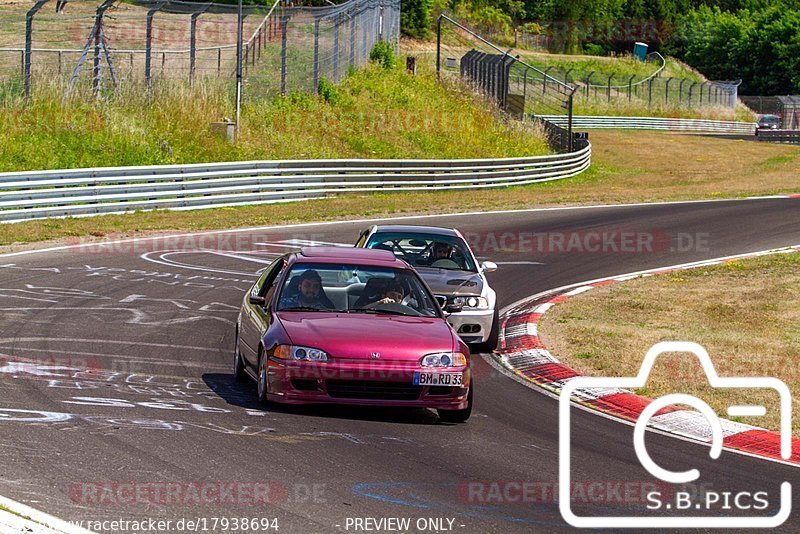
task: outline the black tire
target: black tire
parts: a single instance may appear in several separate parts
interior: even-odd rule
[[[267,360],[262,348],[259,351],[258,363],[257,386],[257,399],[260,404],[265,406],[269,403],[268,398],[268,387],[267,364]]]
[[[473,405],[473,394],[474,386],[471,382],[468,394],[468,403],[467,408],[459,410],[437,410],[440,420],[446,423],[465,423],[470,418]]]
[[[238,329],[237,331],[235,341],[234,354],[233,371],[234,382],[241,383],[245,381],[247,376],[244,368],[244,364],[239,347],[239,340]]]
[[[491,353],[497,348],[499,339],[499,311],[495,310],[489,336],[485,342],[475,344],[472,346],[476,352],[483,353]]]

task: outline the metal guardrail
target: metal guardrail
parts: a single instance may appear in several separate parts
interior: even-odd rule
[[[502,187],[562,179],[578,175],[591,165],[591,144],[581,140],[579,150],[564,154],[518,158],[457,160],[313,160],[236,162],[230,163],[82,169],[0,173],[0,222],[18,222],[43,218],[125,213],[140,210],[168,209],[173,210],[198,209],[316,199],[338,194],[383,191],[408,191]]]
[[[753,134],[757,124],[737,121],[722,121],[699,119],[664,118],[656,117],[626,117],[604,116],[573,116],[573,128],[586,129],[628,129],[711,132],[738,134]],[[562,126],[566,125],[566,117],[560,116],[537,116],[537,117]]]
[[[769,130],[765,129],[763,130],[759,130],[756,135],[758,140],[768,142],[794,144],[800,144],[800,130]]]

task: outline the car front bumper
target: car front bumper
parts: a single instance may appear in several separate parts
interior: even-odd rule
[[[446,387],[414,386],[413,381],[415,371],[432,372],[431,368],[422,368],[416,363],[391,362],[331,361],[324,363],[300,362],[289,362],[270,358],[268,365],[268,398],[272,401],[289,404],[339,404],[369,406],[414,407],[449,410],[465,409],[468,404],[467,396],[471,378],[471,368],[441,369],[433,372],[463,373],[462,387]]]
[[[447,318],[448,322],[465,343],[482,343],[487,341],[490,335],[494,319],[494,309],[486,310],[465,310],[461,312],[450,314]]]

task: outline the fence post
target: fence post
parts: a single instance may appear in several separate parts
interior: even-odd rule
[[[654,78],[651,77],[649,80],[648,95],[648,105],[652,107],[652,90],[653,82]]]
[[[665,104],[669,105],[669,84],[674,79],[670,77],[669,79],[668,77],[665,83]]]
[[[355,16],[352,12],[349,16],[350,16],[350,62],[349,60],[350,67],[354,67],[356,58],[355,52],[356,32],[356,25]]]
[[[341,18],[339,14],[337,14],[334,19],[334,43],[333,66],[333,82],[336,83],[339,81],[339,69],[340,51],[339,36],[340,32]]]
[[[685,78],[682,78],[679,85],[679,91],[678,104],[681,105],[683,104],[683,86],[686,80]]]
[[[192,13],[190,21],[190,73],[189,71],[190,86],[193,85],[195,75],[196,61],[196,29],[197,19],[201,13]]]
[[[441,78],[440,77],[441,67],[441,42],[442,20],[441,15],[437,20],[437,42],[436,63],[436,67],[437,79]]]
[[[93,80],[92,82],[93,94],[96,98],[99,95],[101,70],[100,56],[101,44],[101,30],[100,30],[102,22],[96,27],[94,38],[93,72]]]
[[[628,96],[629,102],[632,101],[633,83],[634,78],[635,80],[635,75],[632,75],[629,80],[628,85]]]
[[[544,95],[546,92],[547,79],[549,75],[549,71],[554,67],[550,66],[546,68],[545,67],[543,79],[542,94]]]
[[[152,53],[152,32],[153,18],[156,12],[159,11],[164,4],[164,1],[160,1],[147,12],[146,21],[146,35],[145,58],[145,78],[146,86],[150,89],[152,78],[151,73]]]
[[[368,47],[368,34],[367,27],[368,15],[366,11],[362,11],[360,18],[362,22],[361,24],[362,38],[362,56],[360,60],[359,64],[363,64],[369,54]]]
[[[572,68],[567,69],[564,74],[564,83],[568,84],[570,83],[569,78],[570,74],[574,69],[574,67],[570,67]]]
[[[594,70],[587,75],[586,82],[586,94],[587,100],[589,99],[590,95],[590,93],[591,79],[594,73]]]
[[[697,82],[693,82],[689,88],[688,93],[688,107],[691,107],[692,103],[692,99],[693,89],[696,84],[697,86]]]
[[[32,45],[32,29],[33,19],[36,14],[48,0],[38,0],[34,6],[27,12],[26,17],[25,49],[23,57],[24,95],[27,101],[30,99],[31,89]]]
[[[281,90],[281,94],[285,96],[287,89],[287,32],[288,14],[284,14],[281,19]]]
[[[703,100],[703,91],[705,83],[706,82],[704,82],[700,84],[700,90],[698,102],[699,106],[702,106]]]
[[[568,152],[573,152],[574,150],[573,120],[573,93],[568,96],[567,110],[568,112]]]
[[[614,74],[613,73],[609,75],[607,85],[607,99],[610,104],[611,101],[611,87],[612,79],[614,78]]]
[[[218,47],[217,52],[217,62],[218,72],[218,76],[221,75],[221,63],[222,49]]]
[[[319,46],[320,24],[320,19],[315,17],[314,26],[314,63],[313,86],[312,91],[315,92],[318,90],[319,84],[320,71],[319,66]]]

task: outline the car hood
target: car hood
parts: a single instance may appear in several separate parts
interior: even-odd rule
[[[443,318],[408,317],[393,315],[380,315],[316,312],[278,312],[277,316],[293,344],[321,349],[327,352],[331,358],[370,360],[373,353],[380,353],[380,361],[416,361],[427,353],[457,351],[458,344],[450,327]]]
[[[481,296],[483,290],[484,282],[480,274],[468,271],[454,270],[449,270],[426,267],[416,267],[417,271],[429,286],[435,295]]]

